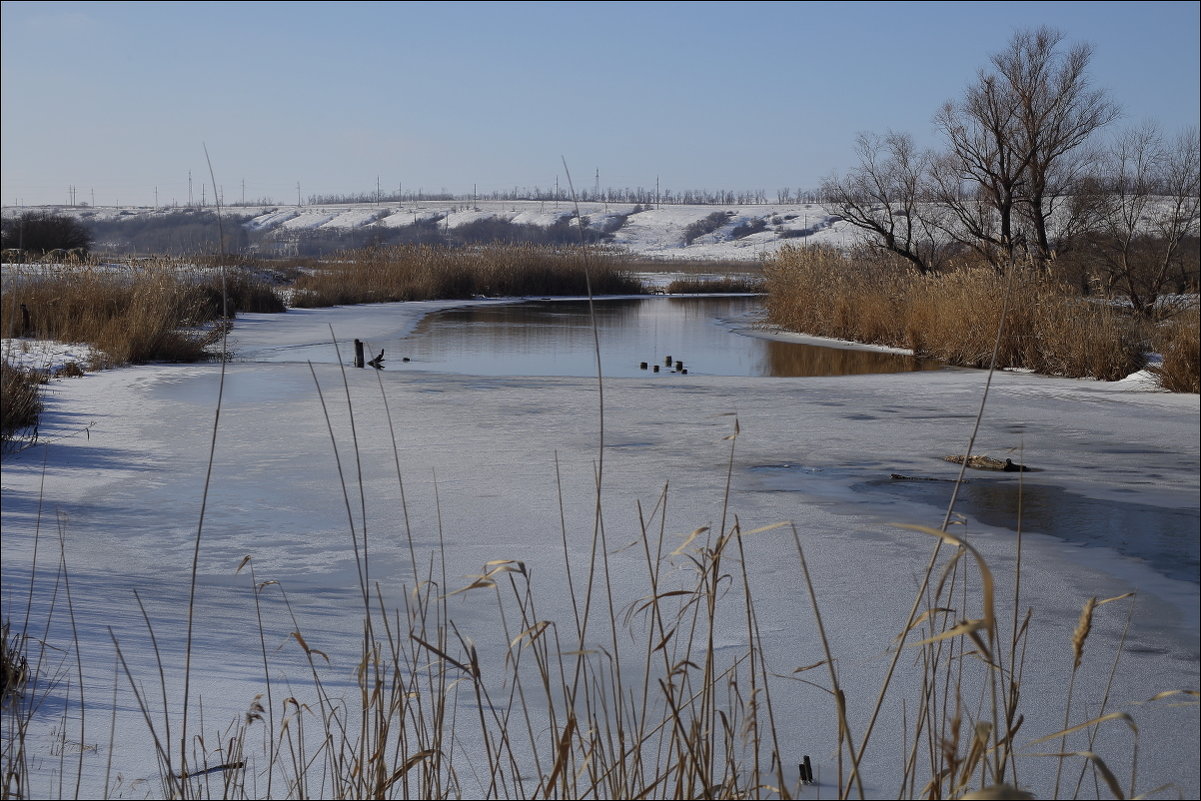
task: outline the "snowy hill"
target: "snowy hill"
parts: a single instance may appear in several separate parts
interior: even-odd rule
[[[224,208],[226,219],[239,219],[243,235],[238,247],[246,251],[287,255],[319,252],[371,243],[426,241],[431,237],[502,237],[509,233],[518,241],[542,230],[549,241],[571,241],[576,237],[574,205],[564,201],[426,201],[397,203]],[[580,204],[579,210],[592,237],[649,258],[730,261],[754,261],[790,243],[849,245],[859,237],[856,229],[828,214],[819,204],[719,205],[662,205],[658,207],[590,202]],[[157,241],[165,239],[184,247],[198,236],[196,229],[205,224],[215,229],[214,209],[79,207],[54,206],[37,209],[75,216],[92,228],[98,249],[153,251]],[[9,206],[2,210],[7,218],[31,209]]]

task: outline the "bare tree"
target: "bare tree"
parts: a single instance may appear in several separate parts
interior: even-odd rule
[[[958,225],[947,228],[948,233],[975,249],[1000,271],[1011,263],[1022,240],[1015,226],[1016,211],[1030,155],[1022,149],[1017,99],[1005,81],[982,70],[961,101],[946,103],[935,118],[935,123],[947,139],[950,148],[947,154],[936,161],[933,176],[938,199]]]
[[[924,214],[928,209],[929,191],[928,178],[930,156],[917,150],[911,135],[891,132],[884,136],[868,133],[860,133],[855,144],[860,163],[843,178],[831,177],[823,181],[820,191],[826,213],[837,216],[868,233],[864,240],[870,246],[900,255],[924,275],[939,268],[944,255],[937,228]]]
[[[1121,112],[1103,90],[1090,88],[1087,70],[1094,50],[1088,43],[1076,44],[1065,51],[1061,49],[1065,34],[1051,28],[1017,31],[1005,50],[991,58],[998,76],[1003,78],[1018,105],[1017,113],[1019,145],[1016,149],[1024,157],[1026,178],[1022,187],[1021,210],[1031,226],[1030,244],[1036,258],[1044,265],[1054,257],[1054,244],[1048,230],[1050,219],[1068,209],[1060,201],[1069,197],[1089,158],[1075,158],[1097,130],[1116,119]]]
[[[982,253],[1000,271],[1013,262],[1019,251],[1029,252],[1038,264],[1047,265],[1054,257],[1055,240],[1050,224],[1054,216],[1072,208],[1066,202],[1086,160],[1073,158],[1098,129],[1115,119],[1119,112],[1102,91],[1089,88],[1087,69],[1093,49],[1084,43],[1062,51],[1063,33],[1047,28],[1016,32],[1006,49],[991,57],[991,69],[982,69],[961,100],[946,103],[934,120],[948,141],[949,151],[934,173],[940,201],[950,210],[957,225],[951,232]]]
[[[1199,233],[1201,194],[1201,159],[1197,129],[1190,129],[1168,142],[1153,123],[1120,133],[1099,165],[1098,200],[1093,206],[1094,223],[1087,238],[1087,256],[1103,271],[1109,290],[1123,293],[1136,311],[1149,317],[1158,314],[1164,295],[1196,279],[1196,259],[1188,254],[1194,250]]]

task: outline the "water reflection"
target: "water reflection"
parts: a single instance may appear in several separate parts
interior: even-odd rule
[[[660,365],[660,377],[670,372],[665,357],[682,360],[690,374],[741,376],[822,376],[938,369],[941,365],[907,356],[869,351],[829,348],[776,341],[737,332],[750,330],[763,311],[760,299],[754,297],[655,297],[599,300],[595,303],[604,372],[609,377],[652,375],[651,365]],[[480,375],[545,375],[590,376],[595,374],[593,335],[587,301],[534,301],[513,304],[473,306],[447,310],[427,316],[407,339],[385,344],[390,353],[407,356],[421,369]]]
[[[909,356],[871,351],[833,348],[766,340],[766,352],[769,363],[767,371],[762,375],[785,376],[818,376],[900,372],[942,368],[940,363]]]

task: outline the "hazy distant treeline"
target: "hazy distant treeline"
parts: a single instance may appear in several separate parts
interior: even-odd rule
[[[694,189],[680,191],[639,187],[606,188],[602,189],[595,187],[577,189],[575,197],[579,202],[625,204],[651,206],[659,204],[712,205],[751,205],[815,203],[820,201],[819,192],[811,190],[784,188],[776,190],[771,198],[764,189],[742,191]],[[312,205],[383,203],[504,201],[572,202],[571,193],[562,187],[546,187],[532,186],[469,194],[454,194],[445,192],[401,191],[385,192],[381,191],[338,194],[313,194],[308,197],[308,203]]]

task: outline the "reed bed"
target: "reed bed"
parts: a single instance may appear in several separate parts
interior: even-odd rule
[[[19,367],[4,359],[0,364],[0,441],[7,445],[20,431],[36,424],[42,408],[38,387],[46,378],[40,372]]]
[[[764,280],[759,276],[732,275],[719,278],[706,278],[702,277],[679,279],[671,281],[666,288],[667,294],[713,294],[736,293],[761,293],[764,289]]]
[[[556,296],[586,295],[589,291],[583,267],[588,263],[593,294],[630,294],[642,292],[641,284],[629,275],[623,256],[615,251],[592,248],[585,255],[578,249],[522,245],[493,244],[488,246],[455,248],[430,245],[400,245],[344,252],[309,269],[296,280],[293,306],[314,307],[364,303],[485,297]]]
[[[226,270],[198,267],[194,262],[163,258],[110,263],[15,266],[6,268],[3,295],[0,305],[0,328],[6,337],[29,337],[90,345],[101,353],[99,366],[155,361],[188,362],[210,358],[206,349],[218,336],[212,324],[239,311],[284,311],[284,305],[268,282],[246,271],[231,267]]]
[[[1087,301],[1052,279],[1017,269],[1002,277],[991,269],[965,265],[940,275],[918,276],[894,258],[854,258],[829,247],[787,247],[764,266],[768,289],[767,308],[769,322],[789,329],[822,336],[912,349],[916,354],[959,366],[984,367],[990,363],[994,337],[1008,299],[1006,321],[998,351],[998,367],[1026,369],[1049,375],[1117,380],[1144,367],[1147,338],[1144,323],[1110,304]]]
[[[1163,387],[1176,392],[1201,393],[1201,317],[1195,307],[1158,327],[1155,334],[1156,351],[1162,355],[1162,363],[1155,368]]]

